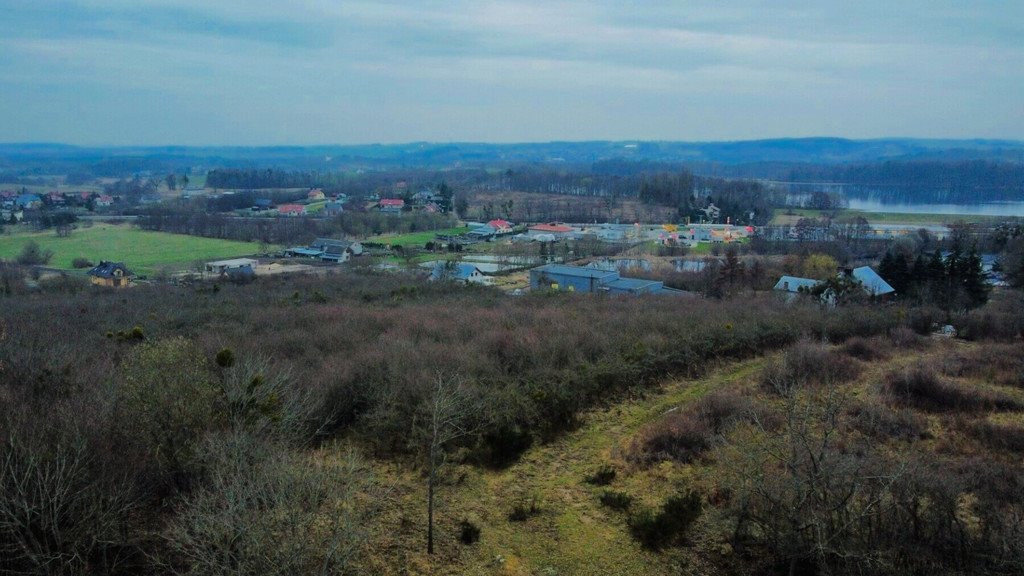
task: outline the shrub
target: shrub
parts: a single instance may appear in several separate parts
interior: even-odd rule
[[[354,455],[349,454],[339,462],[335,459],[312,459],[274,443],[247,433],[232,432],[208,437],[199,450],[205,482],[182,498],[163,535],[168,547],[168,565],[179,565],[181,573],[211,575],[230,573],[281,575],[320,573],[348,573],[361,550],[370,511],[361,501],[371,489],[369,472]]]
[[[468,545],[474,544],[480,539],[481,529],[475,524],[467,519],[464,519],[460,524],[460,534],[459,539],[463,544]]]
[[[852,427],[866,436],[880,440],[893,439],[911,441],[928,437],[926,420],[906,407],[895,410],[880,404],[871,402],[860,402],[850,407],[847,412],[850,417]]]
[[[616,477],[616,471],[611,465],[604,465],[585,479],[586,482],[593,485],[602,486],[610,484]]]
[[[626,511],[632,506],[632,497],[625,493],[626,492],[605,490],[599,497],[599,500],[602,505],[617,511]]]
[[[630,453],[631,459],[646,464],[667,459],[682,463],[691,463],[712,447],[715,437],[723,434],[740,418],[752,408],[750,402],[734,391],[716,391],[681,409],[668,413],[655,423],[644,429],[633,444]]]
[[[19,254],[16,259],[19,264],[26,265],[46,265],[51,259],[54,253],[50,250],[44,250],[34,240],[27,243]]]
[[[666,500],[659,511],[655,512],[648,509],[642,510],[629,519],[629,525],[632,535],[646,547],[653,550],[657,550],[677,542],[683,537],[688,529],[699,517],[702,511],[702,503],[699,494],[691,490],[681,494],[673,496]]]
[[[906,327],[901,326],[894,329],[890,332],[890,341],[893,346],[899,349],[916,349],[922,347],[926,341],[923,337],[919,335],[913,330]]]
[[[888,355],[877,340],[859,337],[854,337],[847,341],[842,350],[849,356],[865,361],[872,361],[887,358]]]
[[[1016,410],[1022,407],[1020,403],[1006,395],[979,389],[969,389],[960,385],[942,380],[931,368],[919,364],[905,370],[892,372],[886,377],[886,390],[899,403],[934,412],[951,411],[976,411],[988,409]]]
[[[804,341],[788,349],[779,361],[770,363],[762,372],[761,383],[764,389],[780,394],[786,394],[791,391],[808,387],[842,383],[856,378],[860,369],[849,357],[834,353],[825,345]]]
[[[1024,452],[1024,427],[1010,424],[995,424],[988,422],[973,422],[971,423],[962,423],[961,427],[989,448],[995,450],[1019,453]]]
[[[221,348],[216,355],[215,360],[217,365],[223,368],[225,368],[233,366],[235,362],[235,356],[233,351],[228,348]]]
[[[94,266],[94,263],[87,258],[83,257],[77,257],[72,260],[72,264],[73,268],[78,269],[90,268]]]
[[[529,503],[523,502],[515,504],[507,516],[509,521],[516,522],[523,522],[536,515],[540,514],[541,510],[537,502],[536,498],[532,498]]]

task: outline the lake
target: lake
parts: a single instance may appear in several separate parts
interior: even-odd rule
[[[913,214],[939,214],[962,215],[1006,216],[1013,216],[1024,217],[1024,202],[996,202],[973,205],[947,204],[914,204],[888,203],[867,199],[848,198],[848,209],[870,212],[879,212]]]

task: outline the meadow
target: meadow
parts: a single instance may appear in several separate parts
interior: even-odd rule
[[[122,261],[136,274],[150,275],[163,268],[178,270],[189,268],[195,261],[223,259],[253,254],[260,251],[260,243],[235,241],[142,230],[127,224],[96,224],[90,227],[78,227],[67,237],[57,237],[53,231],[39,231],[29,230],[23,225],[15,229],[9,228],[0,237],[0,259],[14,260],[28,242],[35,240],[43,250],[49,250],[54,253],[48,267],[73,270],[72,261],[76,258],[86,258],[92,262],[103,260]]]

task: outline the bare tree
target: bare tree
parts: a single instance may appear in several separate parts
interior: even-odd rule
[[[447,462],[448,456],[448,449],[452,443],[473,433],[474,430],[470,422],[471,404],[461,378],[438,375],[435,380],[432,393],[428,401],[429,417],[429,426],[425,430],[428,442],[428,484],[427,507],[428,521],[427,550],[431,555],[434,551],[434,524],[435,494],[439,479],[439,473]]]

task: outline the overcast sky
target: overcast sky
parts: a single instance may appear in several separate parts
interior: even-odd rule
[[[232,0],[0,0],[0,141],[41,141],[93,144],[268,145],[429,141],[670,140],[720,140],[827,135],[865,138],[886,136],[1024,138],[1024,0],[762,0],[519,2],[460,1]]]

